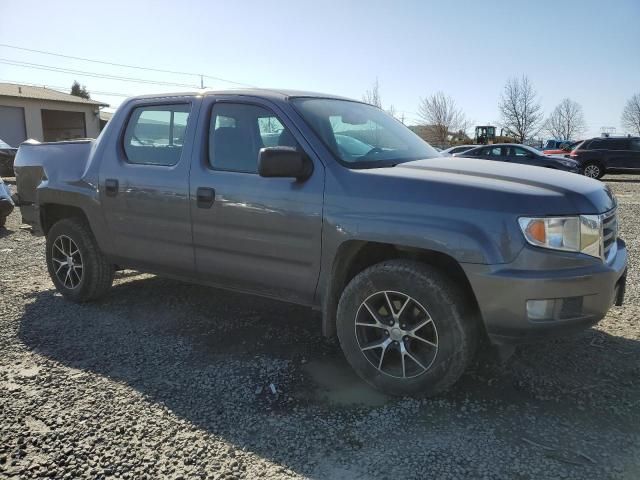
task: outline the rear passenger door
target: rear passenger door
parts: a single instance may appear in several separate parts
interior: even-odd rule
[[[198,128],[198,138],[203,139],[203,149],[194,158],[190,180],[194,246],[197,272],[202,280],[225,287],[287,299],[299,303],[312,303],[320,267],[324,167],[316,157],[309,155],[314,164],[313,174],[304,181],[286,178],[263,178],[256,172],[259,148],[270,146],[291,146],[312,154],[304,139],[276,106],[261,99],[238,101],[237,97],[217,100],[205,97]]]
[[[192,97],[164,103],[136,101],[121,131],[113,133],[119,137],[108,142],[110,150],[103,152],[99,175],[102,208],[111,236],[114,251],[110,253],[123,265],[170,274],[191,276],[194,271],[194,261],[189,204],[188,180],[192,142],[196,113]]]
[[[611,139],[608,139],[605,144],[607,148],[608,164],[608,168],[619,170],[632,170],[640,167],[636,162],[637,158],[632,150],[631,139],[629,138],[615,138]]]
[[[629,162],[630,166],[629,168],[636,171],[640,171],[640,138],[632,138],[630,141],[630,157]]]

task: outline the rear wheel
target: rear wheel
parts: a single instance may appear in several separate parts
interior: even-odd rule
[[[72,218],[61,220],[53,225],[47,234],[46,251],[47,266],[51,278],[58,291],[67,299],[77,302],[83,302],[96,299],[105,294],[112,285],[114,269],[100,250],[94,237],[86,222],[79,219]]]
[[[478,340],[475,318],[464,295],[448,277],[431,266],[412,261],[394,260],[375,265],[358,274],[345,289],[338,305],[337,326],[339,341],[347,359],[358,375],[377,389],[393,395],[420,394],[435,395],[445,390],[455,383],[465,370],[475,351]]]
[[[600,165],[596,163],[589,163],[585,165],[583,173],[585,177],[586,176],[590,178],[600,179],[604,175],[604,171]]]

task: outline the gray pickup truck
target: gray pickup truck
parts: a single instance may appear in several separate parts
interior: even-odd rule
[[[124,102],[97,140],[21,145],[15,163],[19,202],[24,221],[46,237],[46,262],[54,285],[65,298],[78,302],[93,300],[107,293],[117,269],[130,268],[199,283],[270,297],[322,310],[324,334],[337,335],[346,358],[360,376],[375,387],[392,394],[437,394],[452,385],[462,374],[482,341],[505,346],[583,330],[601,320],[613,303],[622,304],[628,253],[617,233],[616,198],[603,183],[576,174],[488,160],[443,157],[410,130],[378,108],[345,98],[292,91],[242,90],[135,97]]]

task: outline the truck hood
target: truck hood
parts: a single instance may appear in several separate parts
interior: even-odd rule
[[[443,157],[404,163],[392,168],[376,169],[380,174],[422,180],[431,184],[432,193],[446,194],[447,200],[460,201],[456,196],[463,196],[464,200],[479,208],[524,214],[549,215],[591,214],[607,212],[616,206],[615,196],[604,183],[580,175],[547,168],[460,157]]]

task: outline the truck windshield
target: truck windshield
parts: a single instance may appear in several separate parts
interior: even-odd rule
[[[298,97],[292,100],[295,107],[305,120],[340,162],[348,168],[373,168],[391,166],[401,163],[440,156],[437,151],[401,123],[380,109],[370,105],[348,100]]]

